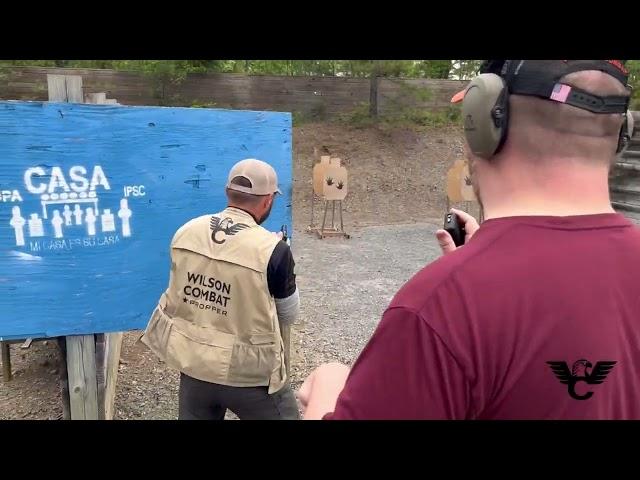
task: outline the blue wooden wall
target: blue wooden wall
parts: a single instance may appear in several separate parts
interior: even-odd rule
[[[292,185],[291,114],[285,113],[178,108],[138,107],[30,102],[0,102],[0,339],[95,333],[143,328],[168,281],[170,241],[177,228],[191,218],[223,209],[226,204],[224,188],[230,166],[243,158],[259,158],[275,167],[284,196],[277,198],[265,227],[276,232],[285,223],[291,232],[291,189]]]

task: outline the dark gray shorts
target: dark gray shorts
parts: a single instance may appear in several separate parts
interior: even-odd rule
[[[276,393],[268,395],[268,387],[234,387],[206,382],[193,378],[181,373],[179,396],[179,420],[223,420],[228,408],[242,420],[300,420],[297,403],[293,391],[288,383]]]

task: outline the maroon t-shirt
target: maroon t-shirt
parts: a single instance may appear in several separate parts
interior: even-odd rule
[[[567,217],[511,217],[485,221],[468,244],[428,265],[403,286],[392,301],[370,341],[356,361],[334,411],[324,418],[344,419],[640,419],[640,230],[618,213]]]

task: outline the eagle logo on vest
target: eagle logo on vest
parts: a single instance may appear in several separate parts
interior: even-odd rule
[[[211,238],[214,243],[219,244],[223,244],[226,240],[225,236],[232,236],[236,234],[240,231],[249,228],[249,225],[243,224],[241,223],[235,224],[231,218],[226,218],[222,220],[216,216],[212,216],[210,224],[210,227],[212,231]],[[217,237],[220,232],[224,234],[221,239]]]

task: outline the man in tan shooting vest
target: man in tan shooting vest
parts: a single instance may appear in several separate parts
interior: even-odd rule
[[[222,420],[228,408],[242,419],[299,419],[295,397],[288,383],[280,325],[294,323],[299,310],[299,298],[295,280],[294,261],[289,246],[277,235],[259,226],[268,218],[278,188],[276,171],[269,165],[259,160],[247,159],[236,164],[231,170],[226,188],[228,207],[220,213],[195,218],[178,229],[171,243],[171,268],[169,286],[152,315],[142,340],[160,359],[181,372],[179,399],[179,419],[195,419]]]

